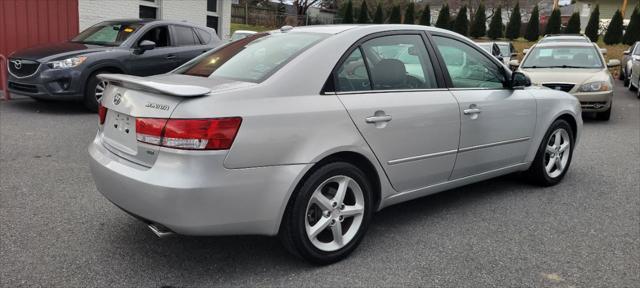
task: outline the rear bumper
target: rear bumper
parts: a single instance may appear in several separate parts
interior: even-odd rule
[[[98,191],[120,208],[147,221],[160,224],[177,233],[189,235],[225,235],[250,234],[275,235],[290,194],[302,173],[308,169],[309,164],[261,167],[242,169],[226,169],[222,165],[228,151],[177,151],[162,148],[153,167],[147,168],[122,159],[104,148],[98,136],[89,146],[91,171]]]
[[[591,92],[573,93],[574,96],[577,97],[581,104],[582,112],[602,112],[607,110],[611,107],[611,103],[613,98],[613,91],[607,91],[603,92]]]
[[[77,100],[82,99],[83,95],[84,81],[81,71],[73,69],[50,69],[43,63],[39,70],[31,76],[20,78],[8,73],[8,81],[7,86],[10,92],[35,98],[57,100]]]

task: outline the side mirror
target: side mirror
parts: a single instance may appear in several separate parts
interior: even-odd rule
[[[514,59],[509,61],[509,66],[514,67],[518,67],[520,63],[519,62],[517,59]]]
[[[522,88],[531,86],[531,81],[529,77],[523,73],[521,72],[516,71],[511,74],[511,85],[510,85],[512,89],[522,89]]]
[[[623,55],[629,55],[630,54],[630,50],[627,50],[623,52]]]
[[[608,54],[607,53],[607,49],[605,48],[600,48],[601,53],[604,55]]]
[[[609,68],[616,67],[620,66],[621,64],[621,62],[617,59],[612,59],[608,61],[607,65]]]
[[[640,61],[640,55],[633,55],[632,58],[632,60],[636,61]]]
[[[138,47],[136,48],[136,52],[139,54],[143,54],[144,52],[148,50],[152,50],[156,47],[156,43],[152,41],[148,40],[143,40],[143,41],[139,43]]]

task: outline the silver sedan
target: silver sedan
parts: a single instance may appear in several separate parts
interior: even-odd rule
[[[430,27],[407,25],[341,25],[292,28],[252,35],[199,56],[169,74],[146,77],[106,74],[99,77],[109,82],[100,106],[98,132],[89,149],[92,173],[98,190],[117,206],[146,223],[159,237],[176,233],[188,235],[213,235],[246,234],[279,235],[287,249],[311,262],[324,264],[338,261],[353,251],[362,239],[375,211],[394,204],[509,173],[524,172],[529,180],[542,186],[556,185],[567,173],[582,127],[580,102],[568,93],[532,86],[526,75],[510,70],[467,38],[448,31]]]

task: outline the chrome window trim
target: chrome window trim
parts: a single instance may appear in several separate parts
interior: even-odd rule
[[[459,151],[456,149],[452,150],[451,150],[433,153],[410,157],[392,160],[388,161],[387,164],[392,165],[409,162],[426,159],[431,158],[448,155],[457,153]]]
[[[521,138],[513,139],[509,140],[501,141],[490,143],[472,146],[458,149],[459,154],[460,153],[487,148],[503,145],[516,143],[523,142],[527,141],[531,139],[531,137],[525,137]]]
[[[361,94],[384,93],[391,93],[414,92],[422,92],[443,91],[447,91],[450,89],[444,88],[427,88],[423,89],[401,89],[379,90],[368,90],[348,91],[344,91],[340,92],[328,91],[324,93],[332,93],[330,94],[325,94],[328,95],[340,95]]]

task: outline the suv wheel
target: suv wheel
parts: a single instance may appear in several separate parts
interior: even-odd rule
[[[525,173],[528,178],[535,184],[543,186],[551,186],[560,182],[565,175],[570,165],[572,158],[573,146],[575,142],[571,126],[564,120],[558,119],[551,125],[544,138],[539,148],[531,166]]]
[[[334,162],[321,167],[312,173],[299,187],[292,197],[283,218],[279,235],[286,249],[294,254],[316,264],[327,264],[339,261],[347,256],[356,248],[363,237],[373,214],[372,187],[363,171],[351,164],[343,162]]]
[[[97,78],[98,72],[92,74],[86,84],[84,97],[83,102],[84,106],[89,110],[95,112],[98,110],[98,104],[102,97],[105,89],[106,89],[107,81],[101,80]]]

